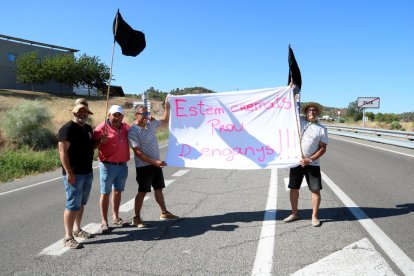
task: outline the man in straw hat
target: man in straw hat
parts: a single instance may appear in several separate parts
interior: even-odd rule
[[[93,129],[87,122],[89,115],[93,114],[89,109],[85,99],[76,102],[71,112],[73,113],[73,119],[61,127],[58,134],[58,145],[61,164],[62,164],[63,180],[66,192],[66,204],[64,214],[64,218],[65,236],[63,240],[64,246],[73,249],[83,248],[82,244],[75,240],[75,237],[84,238],[92,238],[93,235],[81,229],[81,222],[84,209],[89,197],[93,179],[92,163],[94,151],[94,144],[92,139]]]
[[[328,140],[327,129],[318,123],[317,119],[322,110],[322,106],[319,104],[314,102],[310,102],[302,105],[301,109],[305,116],[300,118],[300,127],[301,131],[300,135],[302,151],[302,158],[299,166],[290,169],[289,179],[290,197],[292,212],[293,213],[283,220],[287,223],[295,221],[299,219],[298,210],[299,191],[304,176],[305,177],[312,195],[312,226],[317,227],[321,225],[321,223],[318,218],[318,212],[321,200],[320,190],[322,189],[322,184],[319,159],[326,151]]]
[[[130,159],[130,153],[128,139],[128,131],[130,127],[127,123],[123,122],[124,112],[121,106],[117,105],[112,105],[108,112],[108,118],[97,126],[94,131],[93,138],[98,144],[98,152],[100,175],[100,184],[101,194],[100,198],[101,222],[101,232],[104,234],[110,231],[108,224],[108,210],[111,193],[112,213],[112,221],[114,225],[123,227],[129,224],[119,217],[119,210],[121,199],[121,194],[124,190],[125,185],[128,174],[128,168],[127,163]]]

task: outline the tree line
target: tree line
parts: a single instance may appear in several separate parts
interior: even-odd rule
[[[320,116],[327,115],[334,119],[335,117],[338,122],[352,121],[356,122],[362,120],[363,114],[362,109],[358,108],[358,104],[357,100],[350,102],[347,108],[328,107],[324,106],[323,114],[320,114]],[[403,130],[399,122],[414,122],[414,112],[406,112],[401,114],[387,113],[379,113],[375,114],[372,112],[365,112],[365,116],[366,116],[368,120],[373,121],[388,123],[392,129],[398,129]],[[169,92],[165,92],[154,88],[155,87],[151,87],[143,92],[147,94],[149,99],[153,100],[157,100],[164,101],[164,100],[168,94],[177,95],[191,94],[212,93],[216,93],[216,92],[203,87],[194,87],[181,89],[179,88],[174,89]],[[337,110],[341,110],[341,114],[338,116]]]
[[[44,84],[53,81],[61,84],[61,93],[63,85],[71,87],[87,86],[90,90],[93,87],[103,90],[109,78],[110,71],[108,66],[97,57],[84,54],[80,57],[78,59],[71,54],[63,53],[58,55],[41,57],[38,55],[37,51],[21,54],[16,60],[16,68],[17,82],[31,86],[33,92],[35,84]]]

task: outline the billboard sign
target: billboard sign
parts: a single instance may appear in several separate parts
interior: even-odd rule
[[[358,97],[358,99],[357,104],[358,108],[379,108],[380,106],[380,98],[378,97]]]

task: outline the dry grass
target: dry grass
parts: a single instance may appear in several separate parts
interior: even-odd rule
[[[34,151],[28,147],[18,148],[8,140],[2,132],[0,124],[0,182],[4,182],[25,176],[44,172],[60,166],[59,158],[56,149],[52,149],[43,151]],[[17,106],[34,101],[46,108],[51,116],[51,124],[49,128],[53,133],[57,133],[60,127],[73,118],[72,110],[75,100],[80,96],[57,95],[53,95],[45,93],[26,91],[12,91],[0,89],[0,121],[3,121],[7,112]],[[94,127],[105,119],[106,115],[106,97],[85,97],[88,101],[90,109],[94,114],[90,117],[92,126]],[[134,101],[140,101],[136,98],[120,97],[111,97],[108,106],[115,104],[121,105],[125,113],[124,121],[132,125],[134,118],[132,108]],[[160,107],[160,102],[151,101],[152,113],[154,117],[159,118],[163,111]],[[168,129],[160,129],[157,135],[158,139],[162,140],[168,138]]]
[[[73,108],[75,100],[81,96],[54,95],[45,93],[26,91],[0,90],[0,120],[2,119],[6,112],[14,107],[28,102],[35,101],[47,108],[51,116],[52,120],[50,128],[52,132],[57,133],[58,130],[63,124],[72,119],[73,114],[69,111]],[[106,97],[98,96],[100,97],[85,97],[88,101],[90,109],[94,114],[90,116],[93,128],[95,126],[104,120],[106,115]],[[133,121],[133,112],[131,108],[134,101],[140,101],[136,98],[120,97],[110,97],[109,102],[109,106],[115,104],[120,105],[124,108],[125,114],[124,121],[130,125]],[[160,117],[160,102],[151,102],[153,117]]]
[[[373,128],[386,129],[390,129],[391,127],[389,123],[381,122],[377,122],[367,121],[369,122],[365,122],[365,128]],[[414,133],[414,122],[400,122],[400,125],[407,131],[413,131]],[[361,121],[356,122],[346,123],[346,125],[351,126],[359,127],[363,127],[363,122]]]

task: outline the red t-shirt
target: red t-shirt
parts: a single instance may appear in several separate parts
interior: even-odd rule
[[[130,153],[128,141],[128,131],[130,127],[128,124],[124,123],[121,124],[121,128],[119,130],[111,126],[108,120],[99,124],[95,129],[93,135],[93,140],[100,140],[104,132],[105,124],[106,122],[106,129],[108,136],[107,140],[105,144],[99,144],[98,149],[98,157],[100,161],[117,162],[126,162],[130,160]]]

